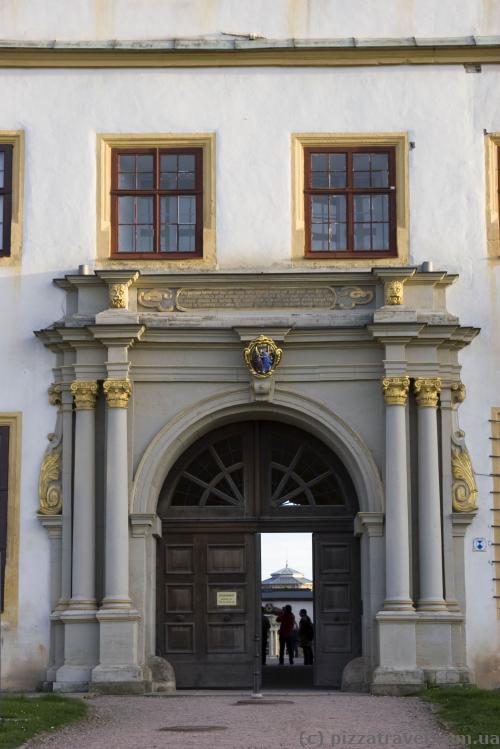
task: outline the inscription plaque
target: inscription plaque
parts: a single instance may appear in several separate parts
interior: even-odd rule
[[[217,591],[216,598],[216,602],[218,607],[237,606],[237,591]]]
[[[272,309],[310,309],[315,310],[352,309],[356,306],[369,304],[374,298],[373,289],[356,286],[297,286],[266,288],[255,286],[216,286],[201,288],[158,289],[138,290],[138,306],[163,312],[177,310],[183,312],[199,311],[213,309],[251,310]]]

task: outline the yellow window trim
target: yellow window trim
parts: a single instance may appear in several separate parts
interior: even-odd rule
[[[409,263],[409,180],[408,157],[409,146],[407,133],[294,133],[292,137],[292,263],[297,266],[313,268],[333,265],[343,267],[401,266]],[[355,259],[351,258],[344,260],[338,258],[314,260],[304,257],[305,241],[304,212],[304,148],[310,146],[337,147],[348,146],[394,146],[396,156],[396,180],[397,190],[396,194],[397,214],[397,257]]]
[[[23,204],[24,168],[24,131],[0,131],[0,144],[13,145],[12,176],[12,207],[11,230],[11,245],[10,256],[4,257],[0,257],[0,267],[11,267],[21,264],[23,224]]]
[[[499,184],[498,159],[498,149],[500,146],[500,133],[490,133],[485,135],[485,166],[486,188],[486,219],[487,253],[488,257],[495,259],[500,259],[500,229],[499,198],[498,194]]]
[[[9,449],[7,515],[7,540],[4,597],[4,610],[1,616],[2,625],[11,628],[16,626],[18,617],[18,584],[20,531],[19,526],[20,504],[21,449],[21,423],[22,417],[21,413],[0,413],[0,426],[9,426]]]
[[[141,266],[150,269],[216,269],[215,196],[215,133],[175,133],[171,134],[159,133],[137,134],[122,133],[120,134],[98,134],[97,139],[97,225],[96,230],[97,268],[127,268]],[[123,259],[111,259],[111,201],[110,197],[111,183],[111,157],[113,148],[150,148],[153,147],[201,147],[203,151],[203,257],[179,260],[171,259],[152,260],[136,259],[130,256]]]

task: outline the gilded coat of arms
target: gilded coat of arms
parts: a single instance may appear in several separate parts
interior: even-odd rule
[[[282,356],[282,349],[278,348],[275,342],[271,338],[261,335],[249,343],[248,347],[244,349],[243,353],[245,362],[250,371],[255,377],[264,378],[271,376],[279,364]]]

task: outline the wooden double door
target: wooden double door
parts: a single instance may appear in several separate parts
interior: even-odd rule
[[[158,546],[158,590],[157,653],[173,663],[179,688],[251,688],[259,678],[261,643],[260,551],[259,534],[252,531],[167,531]],[[313,533],[315,650],[314,681],[315,686],[340,688],[343,667],[353,658],[361,654],[361,614],[359,542],[351,533]]]

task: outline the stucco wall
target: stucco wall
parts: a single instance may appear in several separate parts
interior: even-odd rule
[[[296,0],[259,0],[249,3],[234,0],[150,0],[146,3],[128,0],[72,0],[70,9],[66,0],[5,0],[0,11],[0,38],[33,39],[118,39],[186,37],[222,33],[254,34],[272,37],[313,37],[372,36],[456,36],[472,34],[500,34],[500,9],[494,0],[383,0],[375,3],[371,0]]]
[[[0,411],[23,411],[23,464],[21,492],[20,613],[16,635],[4,625],[4,674],[12,661],[30,684],[42,677],[48,642],[48,540],[36,521],[38,471],[47,433],[53,429],[56,413],[45,402],[53,360],[31,334],[62,316],[63,293],[51,286],[51,279],[95,259],[96,132],[216,132],[217,259],[220,270],[289,270],[291,224],[290,133],[308,131],[342,132],[407,131],[416,148],[410,152],[411,263],[432,260],[436,267],[460,273],[460,281],[449,291],[449,308],[465,323],[482,327],[482,335],[460,355],[469,396],[461,408],[461,419],[478,476],[481,509],[466,538],[470,664],[482,675],[496,663],[497,625],[489,561],[491,553],[472,553],[472,536],[490,536],[489,419],[491,406],[500,405],[496,378],[500,363],[499,339],[493,335],[500,319],[497,262],[486,259],[483,129],[500,132],[499,71],[487,65],[480,74],[468,74],[460,67],[295,70],[275,69],[92,71],[3,70],[0,76],[1,130],[24,129],[26,136],[24,244],[21,268],[0,268],[3,358],[0,374]],[[187,3],[180,4],[149,2],[147,16],[138,21],[139,3],[74,2],[70,13],[61,11],[61,3],[12,2],[0,9],[0,37],[136,37],[190,35],[226,30],[289,36],[375,36],[500,33],[500,10],[494,2],[468,3],[427,2],[415,3],[387,2],[385,12],[371,3],[285,3],[238,5],[234,3]]]

